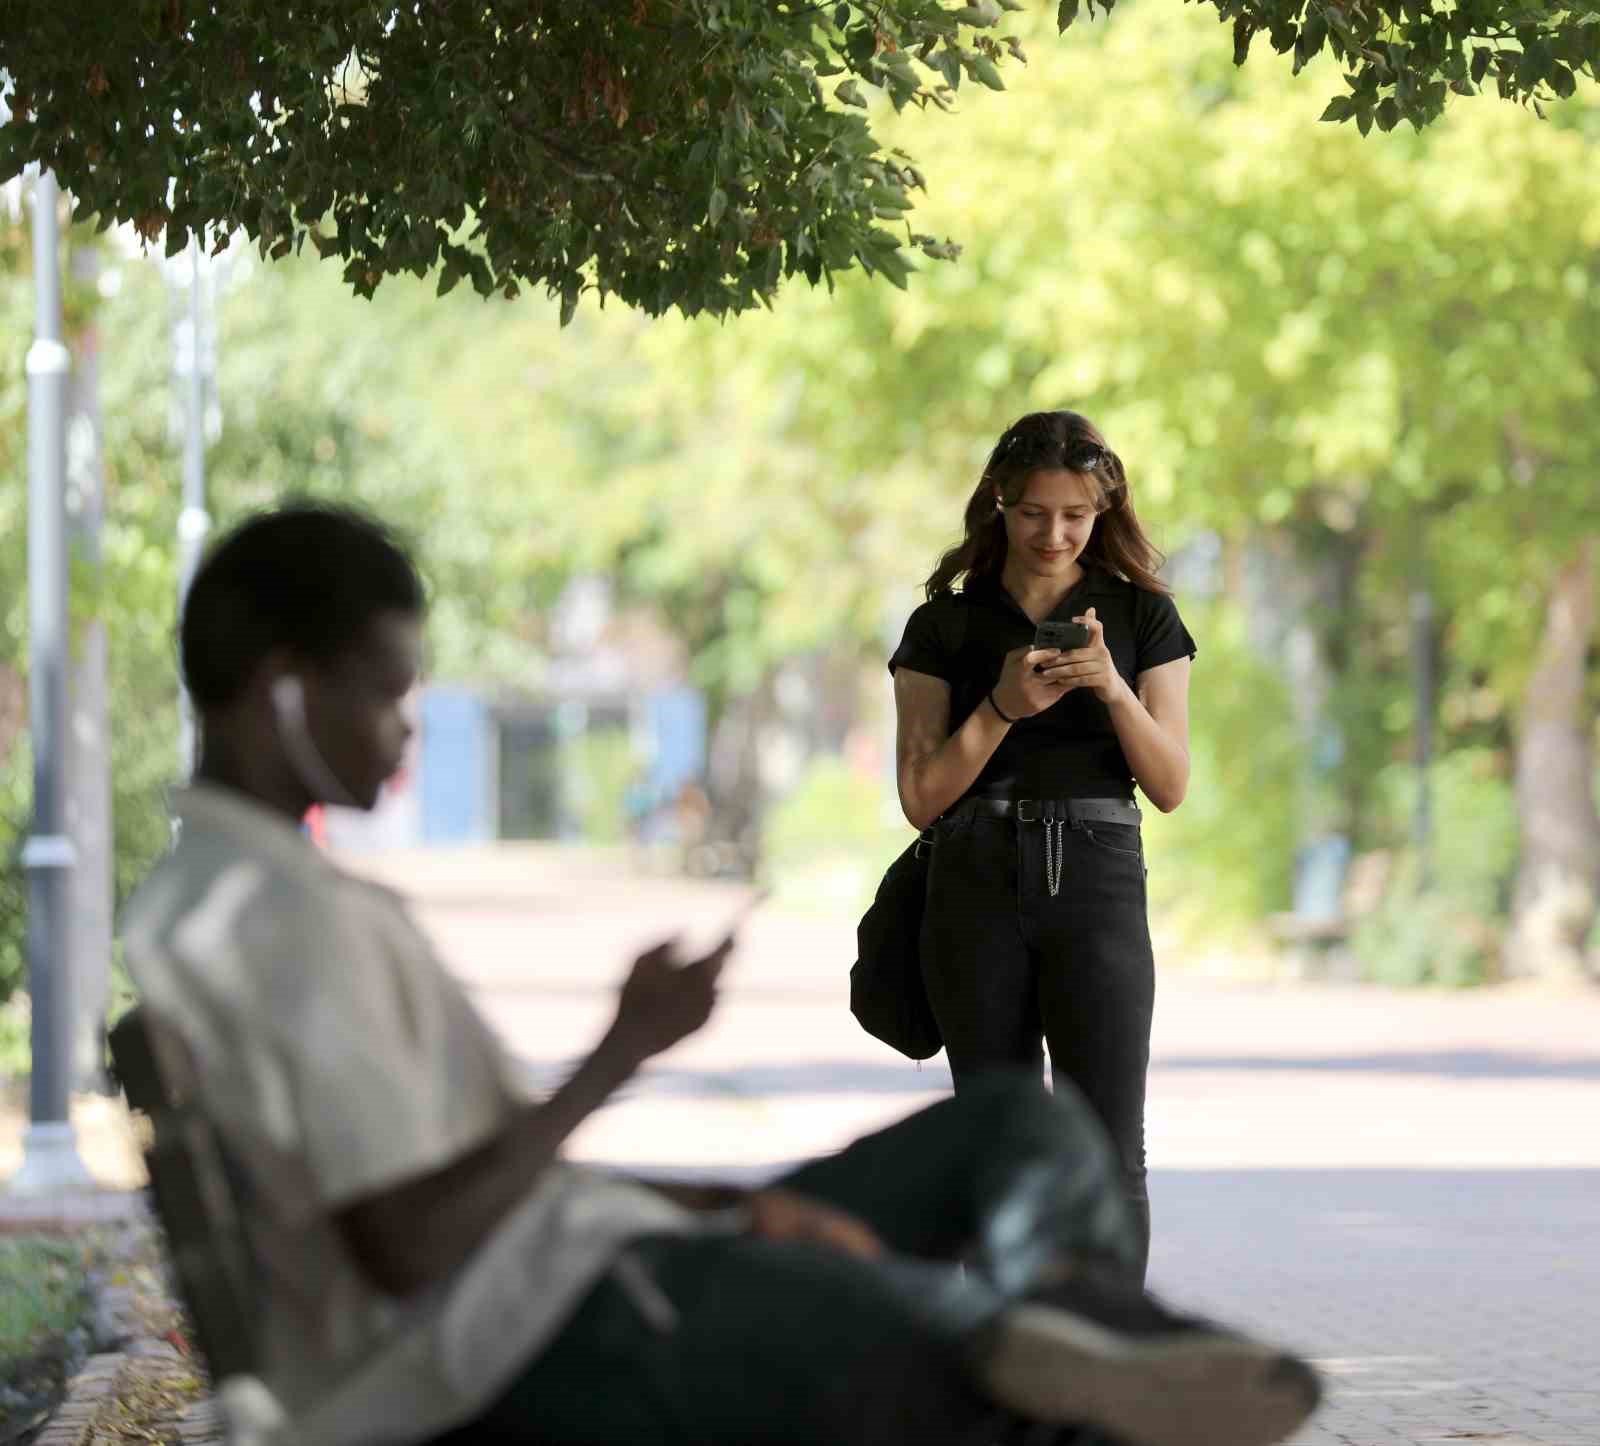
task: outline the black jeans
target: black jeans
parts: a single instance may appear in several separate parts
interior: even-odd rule
[[[1096,1112],[1118,1151],[1126,1193],[1141,1235],[1140,1279],[1148,1256],[1150,1216],[1146,1178],[1144,1111],[1154,993],[1154,966],[1146,912],[1146,873],[1138,827],[1095,822],[1054,825],[983,816],[946,818],[936,826],[921,946],[925,982],[958,1092],[975,1076],[999,1066],[1042,1073],[1042,1040],[1048,1045],[1053,1081],[1075,1085]],[[1060,867],[1058,894],[1050,895],[1047,879],[1047,828],[1053,861]],[[1058,828],[1062,852],[1053,849]]]
[[[970,1382],[973,1339],[1051,1263],[1078,1253],[1130,1264],[1136,1248],[1108,1143],[1085,1105],[1070,1091],[1050,1097],[1033,1078],[997,1074],[777,1183],[849,1211],[870,1224],[893,1253],[870,1262],[816,1244],[768,1241],[745,1235],[645,1237],[628,1248],[629,1273],[642,1268],[664,1297],[675,1324],[654,1323],[616,1267],[604,1277],[553,1342],[486,1413],[446,1440],[587,1446],[989,1446],[1014,1424]]]

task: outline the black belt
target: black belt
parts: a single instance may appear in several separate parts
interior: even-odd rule
[[[1014,818],[1020,822],[1051,822],[1055,821],[1111,823],[1139,827],[1142,813],[1132,799],[1112,798],[1080,798],[1049,800],[1021,799],[975,796],[963,800],[950,810],[948,817],[970,817],[979,816]]]

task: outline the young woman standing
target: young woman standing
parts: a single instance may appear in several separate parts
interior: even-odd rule
[[[901,805],[913,827],[935,830],[921,951],[929,999],[943,1036],[957,1091],[988,1068],[1042,1069],[1041,1041],[1048,1046],[1053,1080],[1070,1080],[1094,1107],[1116,1147],[1147,1259],[1149,1232],[1144,1143],[1144,1099],[1154,992],[1154,968],[1146,912],[1145,869],[1134,786],[1163,813],[1178,807],[1189,784],[1187,688],[1195,646],[1157,572],[1162,560],[1136,519],[1122,462],[1084,416],[1061,410],[1024,416],[1003,433],[966,508],[964,538],[940,560],[891,660],[898,719],[897,770]],[[1089,642],[1066,651],[1033,646],[1037,625],[1045,620],[1083,622]]]

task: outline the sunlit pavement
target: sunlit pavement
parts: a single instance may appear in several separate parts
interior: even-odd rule
[[[1331,1398],[1297,1446],[1600,1446],[1600,993],[1499,990],[1460,995],[1208,982],[1173,966],[1161,980],[1148,1115],[1155,1237],[1151,1284],[1173,1300],[1296,1344],[1325,1367]],[[853,921],[765,908],[747,926],[713,1024],[650,1068],[574,1138],[577,1157],[651,1172],[755,1180],[941,1097],[949,1080],[940,1060],[919,1069],[862,1034],[848,1013],[846,975],[854,954]],[[365,865],[402,889],[537,1086],[552,1083],[602,1032],[629,959],[668,932],[709,941],[743,896],[736,886],[630,875],[621,859],[532,848],[396,857]],[[82,1116],[95,1167],[110,1181],[132,1166],[111,1107],[89,1102]],[[0,1132],[0,1174],[18,1149],[20,1117]]]
[[[1297,1441],[1304,1446],[1472,1443],[1476,1446],[1596,1446],[1600,1441],[1600,995],[1505,990],[1455,995],[1205,982],[1171,969],[1161,982],[1148,1119],[1156,1234],[1151,1283],[1174,1300],[1287,1339],[1322,1363],[1331,1381],[1330,1402]],[[659,1172],[758,1178],[938,1098],[949,1087],[942,1061],[918,1069],[864,1036],[846,1010],[846,973],[854,955],[853,922],[766,909],[747,926],[716,1018],[704,1033],[662,1059],[574,1139],[577,1156]],[[603,1030],[628,959],[667,932],[710,938],[741,896],[736,887],[627,876],[613,859],[563,859],[531,850],[389,862],[383,872],[413,895],[443,950],[537,1082],[551,1082]]]

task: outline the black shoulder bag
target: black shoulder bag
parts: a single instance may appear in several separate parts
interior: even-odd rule
[[[858,958],[850,970],[850,1002],[852,1013],[867,1032],[913,1060],[928,1059],[942,1048],[942,1040],[927,997],[921,969],[919,942],[928,886],[932,832],[925,832],[891,864],[857,930]]]

